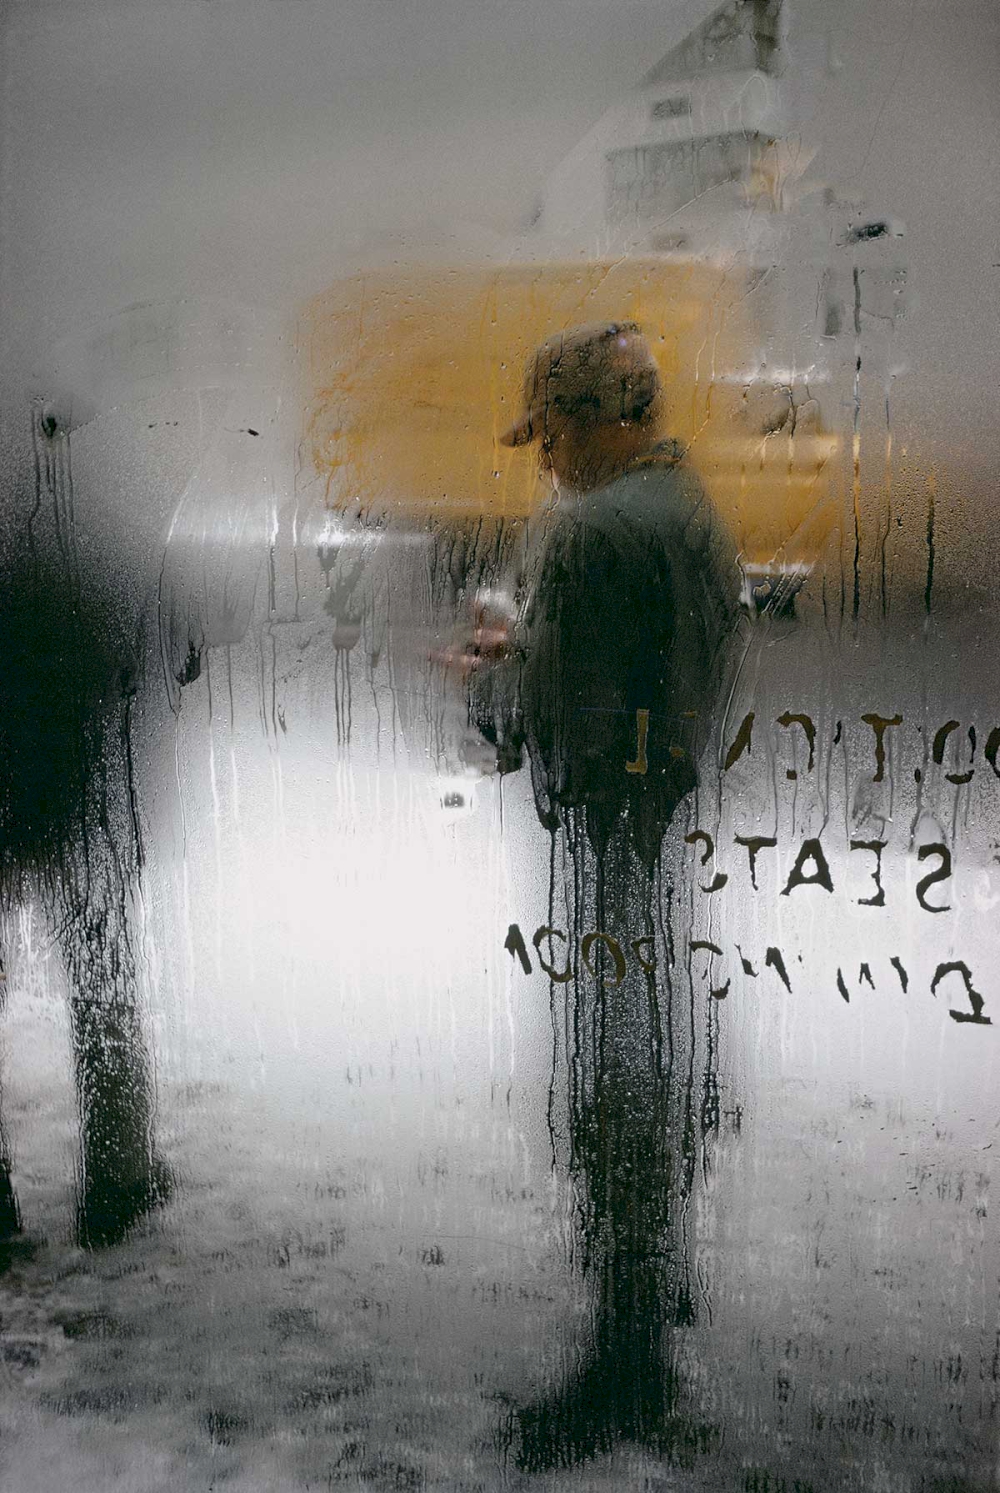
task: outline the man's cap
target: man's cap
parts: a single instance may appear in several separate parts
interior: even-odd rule
[[[567,426],[585,427],[646,423],[652,418],[660,390],[660,373],[645,339],[636,323],[623,321],[583,327],[548,338],[530,358],[525,374],[522,415],[500,438],[503,445],[521,446]]]

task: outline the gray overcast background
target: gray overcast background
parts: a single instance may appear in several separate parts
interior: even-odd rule
[[[433,252],[442,259],[501,256],[527,222],[547,174],[609,105],[623,97],[712,4],[658,0],[285,0],[55,4],[8,3],[3,14],[2,277],[4,368],[43,365],[53,342],[133,302],[223,296],[257,308],[290,308],[349,266]],[[991,438],[998,411],[1000,9],[994,0],[840,0],[788,0],[790,84],[802,138],[820,147],[809,175],[904,221],[913,310],[900,345],[908,370],[894,388],[897,433],[921,468],[937,463],[945,524],[951,492],[975,484],[978,505],[992,503],[999,474]]]
[[[660,0],[500,0],[279,0],[275,3],[97,4],[77,0],[67,5],[13,5],[6,15],[4,94],[5,291],[9,299],[49,318],[192,290],[262,300],[321,287],[330,272],[391,234],[419,239],[443,229],[491,238],[521,225],[547,172],[601,113],[641,76],[677,33],[673,7]]]

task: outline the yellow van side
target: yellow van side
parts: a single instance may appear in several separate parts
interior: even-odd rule
[[[379,271],[342,280],[307,305],[299,325],[299,346],[304,355],[306,427],[302,458],[333,508],[452,518],[527,515],[543,496],[533,450],[510,450],[498,442],[519,408],[523,369],[530,352],[552,332],[614,319],[636,321],[647,335],[662,370],[668,397],[667,433],[685,443],[712,499],[731,524],[747,564],[767,565],[774,561],[811,562],[836,519],[830,490],[838,441],[807,408],[774,417],[776,391],[748,372],[763,338],[755,323],[754,272],[666,258],[616,261]]]

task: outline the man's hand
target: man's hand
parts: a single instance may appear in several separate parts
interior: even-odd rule
[[[432,653],[432,658],[466,676],[485,664],[502,661],[510,656],[514,647],[515,611],[509,599],[502,592],[483,590],[476,594],[473,612],[472,637],[460,643],[453,643]]]

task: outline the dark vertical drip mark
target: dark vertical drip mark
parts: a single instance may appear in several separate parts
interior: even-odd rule
[[[688,1047],[683,1096],[682,1140],[682,1180],[681,1195],[677,1202],[680,1213],[680,1227],[681,1281],[678,1289],[675,1319],[679,1325],[687,1325],[694,1321],[694,1306],[690,1283],[689,1212],[697,1166],[698,1139],[697,1135],[696,1074],[697,1024],[695,987],[691,975],[690,956],[687,963],[688,1019],[687,1043]]]
[[[673,887],[663,885],[662,867],[657,867],[658,894],[657,905],[661,940],[666,952],[664,968],[664,992],[666,1011],[667,1060],[666,1079],[668,1086],[673,1083],[675,1058],[674,1014],[674,989],[673,978],[675,963],[675,955],[672,932]]]
[[[707,1170],[708,1149],[705,1143],[710,1136],[718,1133],[720,1113],[720,1101],[716,1057],[718,1006],[714,1003],[708,1003],[705,1013],[705,1030],[706,1054],[702,1085],[701,1128],[703,1163],[703,1172]]]
[[[546,1113],[551,1152],[555,1163],[558,1151],[557,1133],[555,1122],[557,1076],[559,1064],[560,1026],[563,1032],[563,1042],[567,1040],[565,996],[551,979],[549,989],[550,1011],[550,1022],[552,1030],[552,1065],[549,1079],[547,1109]],[[554,828],[550,833],[549,856],[549,882],[547,914],[549,926],[555,926],[556,860],[556,832]],[[575,937],[571,945],[571,950],[576,948]],[[560,1003],[562,1007],[560,1021]]]
[[[270,647],[270,716],[271,730],[273,737],[277,742],[278,724],[277,693],[277,640],[273,630],[269,628],[268,632]]]
[[[853,619],[857,621],[860,608],[860,558],[861,536],[860,484],[861,416],[861,310],[860,269],[855,265],[853,272],[855,352],[852,474],[853,514],[854,518],[853,605]]]
[[[125,777],[128,798],[130,823],[136,858],[136,871],[141,872],[144,862],[144,849],[138,803],[132,735],[132,714],[136,690],[132,689],[125,695],[124,714],[122,736],[126,770]]]
[[[892,376],[890,372],[887,383],[885,397],[886,447],[884,483],[885,489],[885,521],[880,543],[880,588],[881,610],[883,620],[888,616],[887,549],[893,514],[892,503],[892,447],[891,402],[890,396]]]
[[[648,970],[644,970],[646,981],[647,1007],[652,1047],[651,1058],[654,1073],[661,1082],[664,1076],[663,1054],[664,1050],[664,1036],[656,980],[656,962]],[[643,902],[642,915],[645,936],[652,948],[656,948],[656,931],[654,921],[654,912],[660,884],[660,868],[659,865]]]
[[[0,1272],[5,1271],[13,1261],[15,1240],[21,1231],[21,1214],[11,1178],[12,1159],[2,1111],[0,1109]],[[6,970],[0,960],[0,1013],[4,1009],[6,993]]]
[[[350,664],[350,654],[345,651],[343,663],[345,682],[346,728],[346,744],[350,746],[352,730],[352,674]]]
[[[213,720],[213,695],[211,677],[211,668],[206,659],[205,666],[203,672],[205,680],[207,712],[207,723],[209,730],[209,743],[211,743],[211,731]]]
[[[936,502],[935,485],[932,478],[928,491],[926,534],[927,558],[926,580],[924,595],[925,613],[929,618],[932,608],[935,555],[935,510]]]
[[[299,520],[298,505],[297,503],[292,524],[292,554],[294,605],[293,618],[295,622],[300,622],[301,592],[299,564],[298,524]]]
[[[79,605],[81,585],[81,577],[78,552],[74,486],[72,468],[72,449],[68,431],[59,442],[60,492],[67,534],[67,548],[70,558],[70,582],[74,601]]]
[[[340,650],[334,652],[334,697],[336,737],[338,747],[343,746],[344,734],[344,716],[341,683],[341,672],[342,662]]]
[[[232,667],[232,646],[226,643],[226,664],[230,730],[233,731],[235,726],[235,716]]]
[[[44,485],[42,471],[42,462],[41,443],[44,435],[41,429],[42,411],[33,406],[31,413],[31,434],[34,480],[34,501],[27,523],[28,542],[33,564],[33,569],[37,570],[38,558],[37,554],[34,527],[40,513]]]

